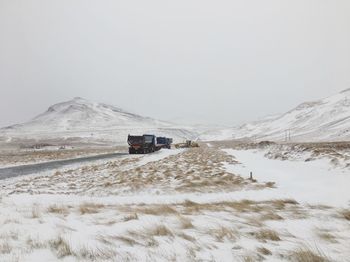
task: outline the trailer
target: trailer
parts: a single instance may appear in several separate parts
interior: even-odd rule
[[[145,134],[141,136],[128,135],[128,139],[127,141],[129,145],[129,154],[145,154],[154,152],[159,150],[163,148],[166,148],[170,149],[172,144],[173,140],[172,138],[160,137],[156,137],[155,135]]]
[[[173,143],[173,139],[171,138],[161,137],[157,137],[157,146],[161,148],[164,148],[171,149],[171,144]]]

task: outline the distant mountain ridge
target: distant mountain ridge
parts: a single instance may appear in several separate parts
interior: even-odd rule
[[[206,140],[246,139],[256,140],[289,141],[300,142],[339,141],[350,140],[350,89],[347,89],[337,94],[327,98],[315,101],[302,103],[295,108],[281,115],[245,124],[241,126],[232,128],[208,132],[200,136],[201,139]]]
[[[204,128],[183,126],[127,112],[117,107],[101,103],[96,103],[77,97],[71,100],[50,106],[47,111],[39,115],[26,123],[14,125],[0,129],[0,142],[19,142],[27,140],[34,141],[83,141],[84,143],[95,142],[126,144],[126,138],[128,134],[139,134],[148,133],[163,136],[173,137],[177,141],[198,138],[205,141],[239,139],[283,141],[300,142],[339,141],[350,141],[350,88],[333,96],[320,100],[302,103],[293,109],[281,115],[272,116],[237,127],[211,130]],[[207,130],[199,136],[200,130]]]
[[[127,112],[117,107],[101,103],[95,103],[79,97],[72,99],[72,100],[56,104],[49,107],[47,111],[37,116],[28,122],[7,127],[0,129],[0,137],[6,140],[19,139],[33,139],[37,140],[41,138],[47,139],[72,138],[87,138],[91,140],[98,140],[125,143],[126,137],[128,133],[142,134],[143,133],[152,133],[171,136],[180,140],[189,138],[193,138],[197,135],[186,128],[171,123],[150,118]]]

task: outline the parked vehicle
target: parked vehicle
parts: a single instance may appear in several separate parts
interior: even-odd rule
[[[173,143],[173,139],[171,138],[161,137],[157,137],[157,145],[158,147],[171,149],[171,144]]]
[[[157,140],[156,136],[152,135],[133,136],[129,135],[128,137],[129,151],[130,154],[145,154],[154,152],[160,149],[157,148]]]
[[[175,144],[175,147],[178,148],[194,148],[199,147],[199,144],[196,142],[189,140],[188,140],[184,143]]]
[[[154,152],[159,150],[162,148],[171,148],[171,143],[172,145],[173,140],[172,138],[160,137],[156,137],[155,135],[143,134],[145,135],[139,136],[128,135],[129,153],[132,154],[145,154]]]

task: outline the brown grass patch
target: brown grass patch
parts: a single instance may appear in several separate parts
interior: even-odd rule
[[[36,205],[35,204],[32,208],[32,218],[37,218],[41,217],[41,215],[39,207]]]
[[[275,182],[266,182],[265,185],[266,187],[271,188],[275,188]]]
[[[46,245],[38,240],[34,239],[30,237],[29,236],[26,242],[28,246],[32,249],[41,249],[45,247]]]
[[[261,247],[257,248],[257,251],[262,254],[267,256],[268,255],[272,255],[272,252],[266,248],[264,247]]]
[[[1,233],[0,238],[0,239],[4,240],[8,240],[10,239],[14,240],[18,240],[19,236],[19,235],[18,231],[14,231],[12,230],[10,231]]]
[[[320,204],[318,205],[308,205],[308,207],[312,209],[323,210],[328,210],[333,208],[331,207],[326,205]]]
[[[218,242],[222,242],[226,239],[232,241],[236,241],[238,233],[234,230],[230,228],[224,227],[219,227],[221,228],[213,229],[212,229],[209,231],[211,236],[215,237],[215,238]]]
[[[281,200],[276,200],[270,201],[276,209],[280,210],[284,209],[287,205],[296,205],[300,204],[296,201],[292,199],[283,199]]]
[[[239,212],[259,212],[263,210],[263,206],[259,205],[261,203],[248,200],[244,200],[236,202],[232,202],[226,201],[215,203],[206,203],[202,204],[198,203],[188,200],[187,199],[183,205],[188,213],[193,213],[203,211],[223,211],[226,209],[233,209]]]
[[[319,251],[316,252],[318,253],[315,253],[309,249],[300,249],[293,252],[292,251],[291,257],[293,261],[300,262],[329,262],[330,260],[323,254]]]
[[[57,237],[57,238],[51,241],[50,242],[50,247],[56,251],[59,258],[62,258],[68,256],[73,255],[73,253],[70,246],[68,242],[60,236]]]
[[[336,243],[337,241],[336,242],[336,237],[329,232],[329,230],[324,229],[316,228],[315,231],[318,237],[323,240],[331,243]]]
[[[328,242],[332,243],[336,243],[337,241],[336,242],[336,237],[333,235],[327,232],[319,232],[318,234],[319,238],[320,238]]]
[[[176,235],[188,241],[193,243],[195,242],[195,238],[187,234],[183,233],[180,233]]]
[[[347,220],[350,221],[350,210],[343,210],[341,213],[342,217]]]
[[[54,174],[54,176],[62,176],[62,173],[58,171],[57,170]]]
[[[243,222],[247,225],[254,227],[262,228],[264,225],[264,224],[259,217],[253,216],[255,217],[251,216],[248,216],[250,217],[245,218],[245,222]]]
[[[113,184],[110,182],[105,182],[103,186],[106,187],[111,187]]]
[[[62,214],[64,215],[68,214],[69,211],[68,208],[62,205],[58,205],[54,204],[56,205],[52,205],[48,207],[47,211],[50,213]]]
[[[130,237],[122,236],[114,236],[113,238],[114,240],[118,240],[127,244],[131,246],[133,246],[137,244],[137,242],[131,238]]]
[[[194,227],[191,220],[190,219],[183,216],[180,216],[179,214],[178,219],[179,220],[181,229],[187,229],[194,228]]]
[[[91,214],[98,213],[100,210],[101,209],[105,207],[105,206],[101,204],[89,203],[84,203],[79,206],[79,211],[82,215],[87,214]]]
[[[254,233],[255,237],[259,240],[265,241],[268,240],[275,241],[279,241],[281,240],[277,232],[269,229],[263,229],[265,230],[261,230],[258,232]]]
[[[92,261],[108,260],[115,257],[116,253],[112,248],[107,247],[95,249],[84,247],[79,250],[79,255],[86,260],[86,259]]]
[[[144,213],[145,214],[158,216],[165,215],[171,215],[178,214],[178,212],[173,208],[168,205],[160,205],[156,206],[146,207],[139,208],[136,210],[140,213]]]
[[[261,218],[263,221],[270,220],[283,220],[283,216],[282,218],[281,216],[277,214],[272,212],[270,212],[263,214],[261,217]]]
[[[163,225],[160,225],[156,227],[150,231],[150,234],[153,236],[173,236],[173,234],[167,227]]]
[[[0,246],[0,254],[10,254],[12,250],[12,247],[7,243],[1,243]]]

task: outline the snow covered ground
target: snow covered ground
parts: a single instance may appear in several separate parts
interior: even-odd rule
[[[239,150],[227,149],[226,152],[234,156],[242,164],[228,166],[228,170],[233,173],[238,174],[244,177],[249,177],[251,171],[253,173],[253,177],[259,181],[274,181],[276,187],[268,190],[261,195],[262,199],[267,197],[263,195],[266,193],[268,198],[280,198],[282,197],[293,198],[299,202],[319,205],[323,204],[327,205],[348,207],[350,204],[350,193],[349,189],[350,181],[350,171],[347,169],[335,168],[329,164],[327,159],[320,159],[306,162],[301,160],[288,161],[284,161],[277,159],[270,159],[265,156],[266,152],[258,150]]]
[[[343,168],[333,173],[333,166],[325,162],[308,162],[292,160],[272,160],[264,157],[264,152],[250,151],[221,150],[214,144],[186,150],[163,150],[154,154],[127,156],[112,160],[102,160],[85,165],[76,165],[60,170],[0,181],[0,261],[199,261],[328,261],[346,261],[350,255],[350,224],[349,196],[338,197],[334,192],[343,192],[334,187],[342,182],[349,184]],[[292,178],[302,172],[306,179],[305,185]],[[337,176],[333,185],[322,176]],[[247,179],[251,170],[258,181]],[[324,195],[313,191],[327,189]],[[311,179],[316,179],[314,188]],[[302,185],[305,192],[300,191]]]

